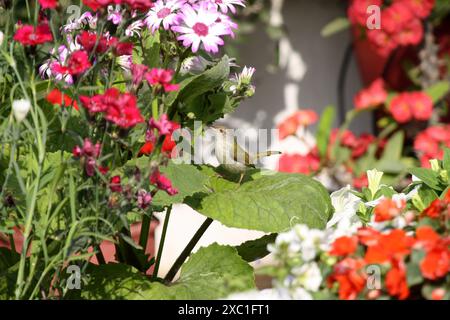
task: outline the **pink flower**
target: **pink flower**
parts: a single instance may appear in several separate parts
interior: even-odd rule
[[[36,27],[32,25],[21,25],[14,35],[13,39],[19,42],[25,46],[33,46],[44,43],[53,41],[53,37],[50,28],[47,24],[42,24]]]
[[[383,79],[379,78],[372,83],[369,87],[362,90],[354,97],[354,102],[356,109],[365,109],[369,108],[376,107],[384,103],[387,97],[387,93],[384,87],[384,83]]]
[[[166,177],[162,174],[160,172],[157,168],[152,174],[150,178],[150,183],[156,186],[158,189],[166,191],[170,196],[174,195],[178,193],[178,190],[173,187],[171,181]]]
[[[179,126],[178,124],[169,120],[167,114],[163,114],[158,121],[153,118],[150,119],[149,124],[150,128],[152,129],[156,128],[159,131],[160,135],[171,135]]]
[[[56,0],[39,0],[39,3],[43,9],[53,9],[57,7],[58,3],[58,1]]]
[[[280,157],[278,165],[278,171],[282,172],[295,173],[309,174],[317,171],[320,167],[320,159],[316,152],[312,151],[306,155],[294,154],[284,154]]]
[[[143,189],[142,189],[137,192],[137,199],[138,207],[142,209],[146,209],[149,205],[151,203],[152,199],[151,193],[150,193]]]
[[[140,64],[133,64],[131,65],[131,69],[132,81],[133,85],[137,86],[141,84],[144,79],[146,74],[148,70],[148,67],[144,65]]]
[[[176,38],[183,43],[184,47],[191,47],[193,53],[197,52],[202,44],[205,51],[216,53],[220,50],[217,48],[225,43],[221,37],[221,36],[233,34],[229,24],[219,21],[220,14],[217,10],[212,8],[205,3],[203,3],[195,10],[189,5],[184,6],[180,14],[180,18],[182,19],[182,24],[179,26],[173,26],[172,30],[181,34]]]
[[[412,113],[409,101],[409,97],[406,93],[402,93],[393,98],[390,104],[389,109],[394,119],[399,123],[405,123],[411,120],[413,116],[412,117]]]
[[[429,168],[430,166],[429,160],[434,159],[442,159],[444,154],[443,149],[445,147],[450,147],[450,125],[439,125],[428,128],[417,135],[414,141],[414,150],[418,153],[421,163],[423,167]]]
[[[171,84],[170,82],[172,81],[173,77],[173,71],[171,70],[153,68],[150,72],[148,72],[145,76],[148,82],[151,86],[162,86],[166,92],[175,91],[179,89],[179,85],[177,84]]]
[[[245,7],[244,1],[242,0],[206,0],[213,4],[218,8],[224,13],[227,13],[229,9],[234,15],[236,12],[236,10],[235,5]]]
[[[159,0],[154,3],[154,7],[148,12],[146,17],[144,21],[149,29],[151,29],[152,33],[159,29],[160,25],[162,24],[165,30],[169,30],[170,27],[178,24],[180,18],[177,14],[177,10],[179,10],[183,5],[185,1],[175,0],[171,0],[165,1]]]
[[[97,167],[97,163],[96,159],[100,156],[101,152],[101,146],[99,143],[93,144],[90,139],[86,138],[85,139],[82,147],[78,146],[78,145],[74,147],[72,153],[75,158],[83,158],[86,174],[89,176],[94,176],[95,168]]]

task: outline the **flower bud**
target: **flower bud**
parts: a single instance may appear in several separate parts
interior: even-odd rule
[[[25,99],[21,99],[19,100],[14,100],[12,104],[13,113],[15,118],[16,118],[17,122],[19,122],[23,121],[31,108],[31,105],[29,101]]]
[[[4,34],[1,30],[0,32],[0,47],[2,45],[4,37]]]

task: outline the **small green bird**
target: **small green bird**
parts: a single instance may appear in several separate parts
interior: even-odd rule
[[[236,136],[232,132],[224,127],[216,126],[211,127],[215,130],[215,154],[218,161],[223,167],[227,171],[234,174],[240,174],[239,184],[240,184],[248,168],[255,168],[256,161],[268,156],[282,154],[278,151],[267,151],[254,154],[249,153],[238,144]]]

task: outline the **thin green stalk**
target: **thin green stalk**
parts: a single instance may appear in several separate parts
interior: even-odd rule
[[[200,227],[194,235],[180,255],[175,262],[167,274],[164,280],[167,282],[171,282],[177,273],[196,245],[205,232],[213,221],[211,218],[207,218]]]
[[[147,245],[148,239],[148,237],[150,229],[151,221],[153,214],[153,212],[149,212],[151,213],[148,216],[147,214],[143,216],[143,218],[141,226],[141,230],[139,240],[139,244],[143,249],[145,253]]]
[[[162,256],[163,249],[165,242],[166,235],[170,217],[172,209],[171,205],[167,210],[165,218],[162,232],[159,246],[156,259],[155,266],[152,278],[156,279],[158,273],[161,260]]]

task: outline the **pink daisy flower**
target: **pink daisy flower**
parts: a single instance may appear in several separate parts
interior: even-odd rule
[[[232,35],[233,33],[229,24],[219,19],[222,15],[216,10],[211,8],[210,6],[202,4],[195,9],[188,5],[184,6],[181,12],[179,15],[182,20],[182,25],[172,27],[172,30],[181,34],[176,38],[180,41],[183,41],[183,45],[186,47],[191,47],[193,53],[197,52],[201,44],[202,44],[205,51],[216,53],[219,51],[218,46],[223,45],[225,41],[219,36]]]
[[[148,28],[151,29],[152,33],[159,29],[161,22],[165,30],[168,30],[172,26],[178,24],[179,17],[176,12],[183,6],[185,0],[169,0],[165,1],[161,0],[158,0],[150,10],[147,15],[144,21]]]
[[[209,1],[211,3],[215,4],[223,13],[227,13],[229,9],[234,15],[236,13],[236,9],[235,6],[240,6],[245,7],[244,1],[242,0],[206,0]]]

